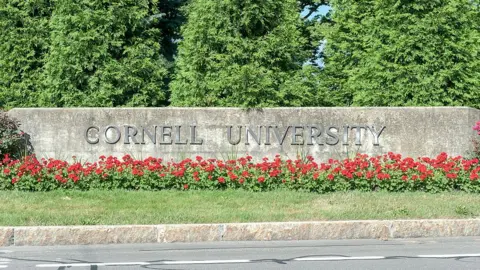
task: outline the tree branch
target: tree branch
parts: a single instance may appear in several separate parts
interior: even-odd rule
[[[309,13],[302,18],[303,20],[307,19],[314,13],[318,11],[318,9],[321,5],[319,2],[318,4],[312,5],[309,10]]]

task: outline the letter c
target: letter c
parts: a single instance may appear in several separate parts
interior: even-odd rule
[[[99,127],[93,126],[91,126],[87,128],[85,134],[84,133],[86,141],[90,144],[96,144],[100,141],[99,140],[98,134],[100,130]],[[96,130],[97,138],[95,140],[91,140],[89,136],[90,129],[91,130]]]

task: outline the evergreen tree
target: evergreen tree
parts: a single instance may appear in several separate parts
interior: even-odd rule
[[[172,63],[177,53],[178,42],[181,38],[180,31],[180,27],[184,24],[185,20],[184,14],[181,10],[183,6],[187,4],[189,0],[155,0],[159,2],[152,1],[157,7],[158,11],[161,16],[155,20],[150,20],[151,26],[159,29],[162,35],[160,42],[163,55]]]
[[[308,67],[304,70],[302,68],[311,53],[305,49],[307,40],[301,34],[302,23],[299,13],[297,2],[293,0],[192,0],[186,10],[188,20],[182,29],[183,39],[179,46],[179,55],[177,60],[175,78],[171,85],[172,104],[178,106],[229,106],[252,107],[287,106],[306,106],[318,103],[316,92],[305,78],[312,72]]]
[[[46,55],[48,51],[49,43],[49,31],[48,24],[52,9],[51,1],[47,0],[0,0],[0,108],[5,108],[31,106],[35,106],[37,101],[37,96],[42,92],[42,73]]]
[[[184,18],[179,9],[188,0],[144,0],[140,1],[120,0],[110,2],[90,0],[0,0],[0,84],[0,107],[54,106],[164,106],[167,101],[166,91],[173,67],[173,60],[176,53],[179,30]]]
[[[480,25],[479,0],[361,0],[357,1],[343,0],[332,0],[333,14],[333,25],[323,29],[326,39],[324,79],[327,88],[337,99],[337,105],[381,106],[427,105],[479,106],[480,94]]]
[[[159,106],[165,104],[165,80],[168,75],[167,60],[162,56],[159,41],[162,37],[159,29],[151,27],[151,21],[161,17],[156,7],[146,0],[126,0],[107,2],[100,0],[58,0],[50,22],[51,34],[51,45],[45,68],[46,76],[45,81],[47,94],[42,96],[41,105],[52,106]]]

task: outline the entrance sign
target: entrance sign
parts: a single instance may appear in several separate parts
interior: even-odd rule
[[[112,155],[120,157],[127,154],[135,158],[141,159],[149,156],[178,159],[199,156],[206,158],[234,158],[251,154],[256,159],[274,156],[278,154],[288,158],[304,157],[310,154],[317,159],[340,158],[351,157],[357,153],[375,155],[393,152],[415,157],[424,156],[434,156],[444,151],[452,155],[466,155],[472,148],[471,141],[475,135],[472,127],[480,118],[480,110],[462,107],[394,107],[390,108],[291,108],[247,109],[227,108],[70,108],[13,109],[8,114],[20,121],[22,130],[30,136],[31,143],[37,156],[68,159],[74,156],[79,160],[88,161],[97,160],[100,155]]]

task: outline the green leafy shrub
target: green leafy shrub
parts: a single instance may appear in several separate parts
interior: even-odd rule
[[[186,11],[188,19],[181,32],[183,37],[179,44],[175,75],[170,87],[172,105],[177,106],[200,106],[241,107],[308,106],[318,105],[318,89],[311,87],[304,77],[313,72],[308,68],[304,69],[304,64],[312,53],[307,50],[307,39],[302,36],[301,29],[302,22],[299,16],[297,2],[292,0],[236,1],[194,0],[187,6]]]
[[[465,106],[478,107],[480,80],[479,56],[480,52],[479,40],[480,36],[479,25],[480,12],[478,0],[450,0],[442,1],[434,0],[403,1],[381,0],[377,1],[365,0],[356,1],[344,0],[333,0],[328,3],[332,6],[332,24],[321,30],[325,35],[326,44],[323,53],[325,68],[325,84],[338,101],[337,106],[353,105],[358,106]]]
[[[0,159],[8,155],[15,158],[19,158],[24,152],[30,152],[28,151],[21,151],[27,148],[27,136],[19,129],[19,125],[18,121],[8,116],[6,112],[0,110]]]

